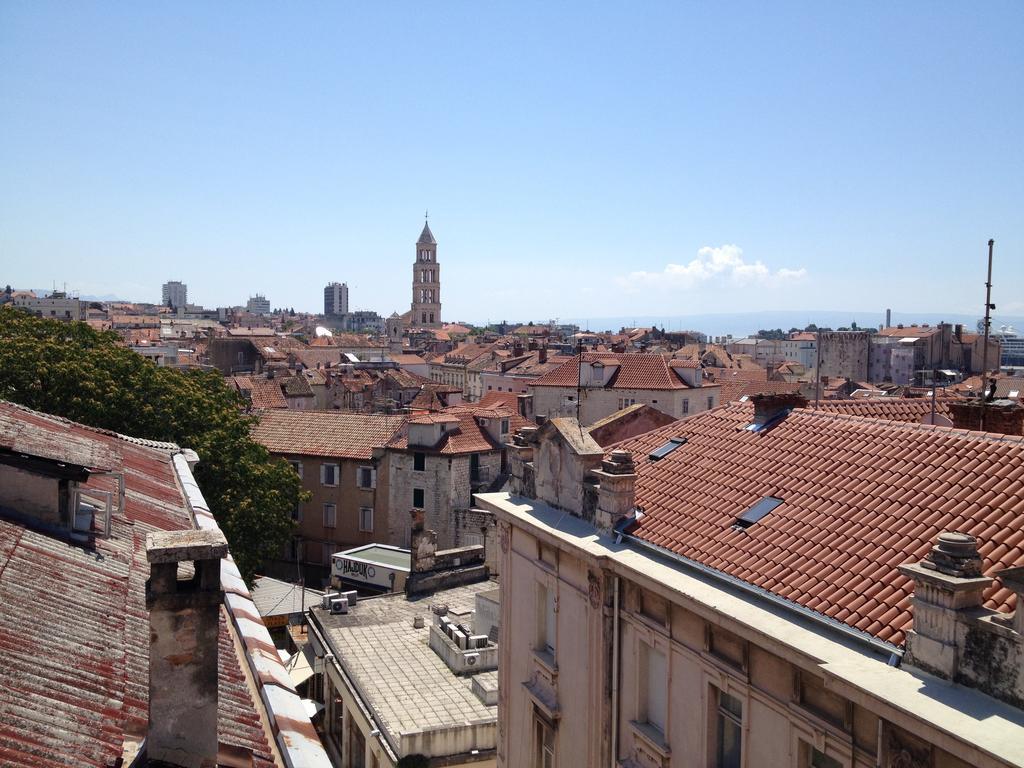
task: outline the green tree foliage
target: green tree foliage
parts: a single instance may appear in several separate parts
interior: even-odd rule
[[[219,373],[166,369],[119,345],[116,333],[95,331],[84,323],[69,323],[37,318],[23,311],[0,306],[0,398],[90,425],[152,440],[169,441],[194,450],[201,458],[195,473],[205,497],[228,540],[232,554],[244,577],[249,581],[262,561],[276,555],[288,540],[294,525],[289,514],[302,495],[299,477],[284,460],[272,460],[268,451],[249,436],[253,419],[242,412],[242,397],[228,389]]]

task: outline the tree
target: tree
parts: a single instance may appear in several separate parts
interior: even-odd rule
[[[243,414],[243,398],[228,388],[219,373],[163,368],[122,346],[114,332],[97,332],[84,323],[67,323],[39,318],[9,307],[0,307],[0,398],[89,425],[137,437],[170,442],[193,449],[201,457],[195,476],[227,540],[242,575],[249,581],[262,561],[277,555],[291,535],[294,525],[289,514],[303,495],[299,477],[285,461],[271,458],[269,452],[250,437],[255,418]]]

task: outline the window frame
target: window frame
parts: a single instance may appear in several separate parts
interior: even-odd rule
[[[340,484],[340,464],[332,462],[322,462],[320,466],[320,477],[321,485],[325,487],[338,487]],[[329,483],[326,481],[327,469],[329,467],[333,468],[334,482]]]
[[[322,506],[323,520],[323,528],[337,528],[337,505],[332,502],[324,502]]]
[[[359,532],[373,533],[374,529],[374,507],[359,507]],[[368,512],[369,525],[365,526],[365,520]]]
[[[425,452],[418,451],[413,453],[413,471],[421,472],[425,471],[425,460],[426,456]]]
[[[371,465],[358,465],[356,473],[356,484],[358,488],[365,490],[372,490],[376,488],[376,469]],[[369,472],[369,484],[363,484],[364,472]]]
[[[421,488],[413,488],[413,501],[412,506],[416,509],[425,509],[425,489]]]

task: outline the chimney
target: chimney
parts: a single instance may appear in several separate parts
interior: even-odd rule
[[[146,746],[148,759],[184,768],[213,768],[218,762],[218,656],[220,607],[224,596],[220,580],[220,563],[228,551],[226,539],[219,530],[153,531],[146,537],[146,554],[151,570],[146,586],[146,600],[150,621],[149,693],[149,722]],[[179,563],[194,564],[194,575],[188,580],[178,580]]]
[[[548,350],[546,344],[539,347],[538,353],[538,361],[540,364],[544,364],[547,362]]]
[[[615,527],[622,519],[633,515],[635,508],[635,489],[636,479],[635,464],[631,453],[623,449],[616,449],[609,454],[608,458],[603,460],[600,469],[592,472],[599,482],[595,523],[600,530],[609,535],[613,534]]]
[[[885,327],[887,328],[891,327],[891,309],[886,309],[886,316]]]
[[[786,414],[790,410],[794,408],[802,408],[807,406],[808,402],[807,398],[798,393],[780,393],[776,394],[766,393],[760,393],[750,398],[754,405],[754,424],[763,425]]]
[[[944,532],[939,534],[934,545],[923,561],[899,566],[900,573],[914,581],[912,604],[913,628],[907,632],[905,662],[949,680],[961,679],[962,665],[968,665],[963,671],[969,675],[972,661],[967,644],[968,632],[974,628],[982,607],[984,591],[993,584],[994,579],[981,575],[982,563],[977,550],[977,540],[972,536],[957,532]]]
[[[1001,399],[983,403],[981,398],[948,401],[948,406],[951,414],[954,427],[971,430],[982,430],[989,433],[1019,436],[1024,434],[1024,407],[1009,399]]]
[[[415,508],[410,511],[411,525],[411,535],[410,539],[411,559],[410,569],[411,573],[423,573],[433,570],[435,565],[435,556],[437,549],[437,535],[436,531],[425,529],[425,513],[423,509]]]

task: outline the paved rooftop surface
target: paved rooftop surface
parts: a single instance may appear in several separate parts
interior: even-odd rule
[[[399,550],[377,545],[368,546],[337,553],[348,558],[354,558],[384,565],[394,568],[401,568],[406,570],[410,569],[411,556],[409,550]]]
[[[431,605],[446,604],[452,621],[468,621],[473,610],[477,593],[494,591],[494,581],[484,581],[411,600],[402,594],[360,600],[348,615],[332,615],[317,608],[315,612],[326,633],[335,655],[358,688],[363,699],[374,712],[392,745],[397,743],[402,733],[455,727],[476,723],[494,723],[497,717],[497,706],[485,706],[471,690],[472,676],[455,676],[444,662],[428,645],[429,626],[433,617]],[[416,629],[412,623],[417,615],[424,618],[424,628]]]

